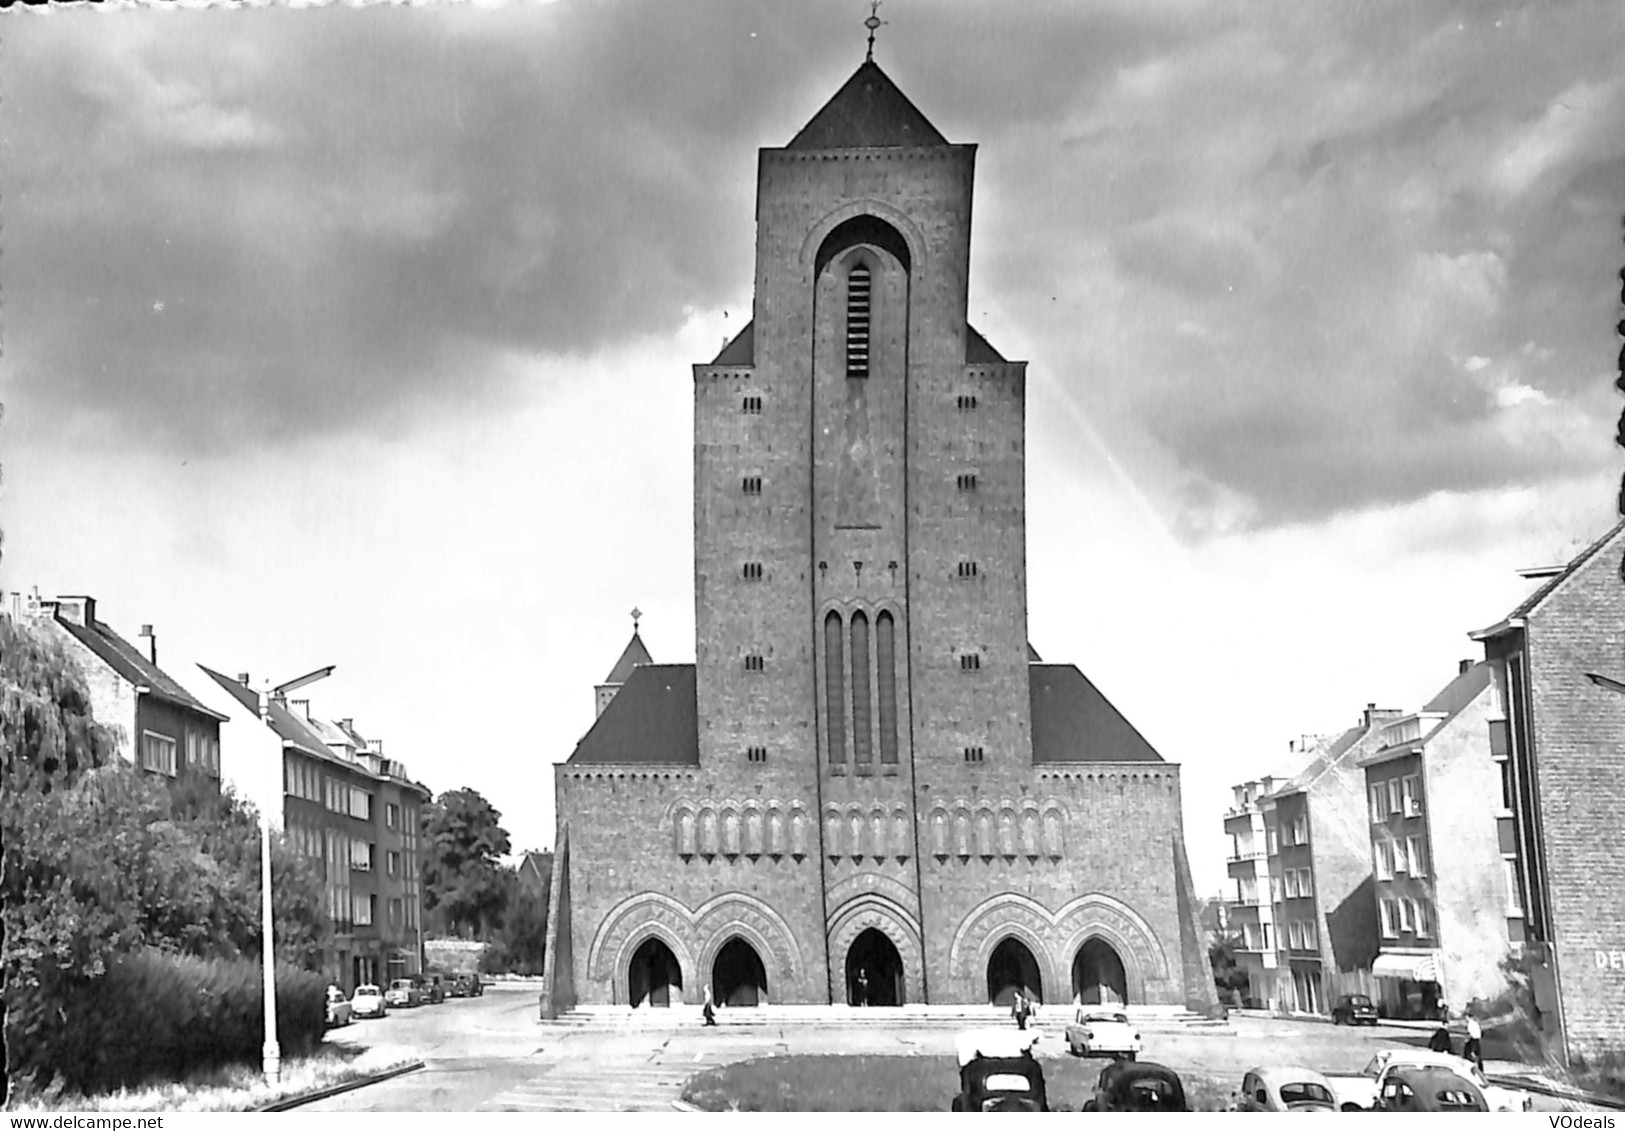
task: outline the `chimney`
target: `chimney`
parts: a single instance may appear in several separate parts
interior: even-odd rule
[[[354,730],[354,722],[353,718],[345,718],[340,720],[340,724],[341,728],[348,732]]]
[[[1459,663],[1459,668],[1458,675],[1464,675],[1474,666],[1475,661],[1471,659],[1462,659]]]
[[[370,753],[381,756],[383,747],[381,739],[369,739],[367,742],[367,749]]]
[[[1363,716],[1365,729],[1369,730],[1377,723],[1391,721],[1403,717],[1403,712],[1396,709],[1378,709],[1374,703],[1368,703]]]
[[[59,596],[55,604],[55,613],[59,619],[93,629],[96,622],[96,601],[89,596]]]
[[[310,701],[306,699],[289,700],[289,705],[293,710],[296,715],[301,716],[306,720],[310,720]]]
[[[250,679],[250,673],[246,672],[242,672],[237,674],[237,682],[245,686],[249,685]]]
[[[138,637],[148,639],[148,658],[153,665],[157,666],[157,657],[156,638],[153,624],[142,624]]]

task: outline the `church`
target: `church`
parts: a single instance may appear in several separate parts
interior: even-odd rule
[[[637,632],[597,693],[598,719],[555,774],[557,826],[542,1011],[551,1017],[578,1005],[660,1006],[701,1002],[707,989],[725,1006],[1007,1003],[1018,988],[1036,999],[1209,1008],[1214,996],[1184,849],[1179,767],[1164,760],[1073,664],[1043,662],[1027,642],[1024,362],[1008,360],[966,321],[975,144],[949,143],[870,57],[788,145],[760,150],[753,319],[710,363],[694,365],[695,664],[654,663]]]

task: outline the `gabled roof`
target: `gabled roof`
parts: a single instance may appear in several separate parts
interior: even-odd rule
[[[1339,761],[1368,731],[1363,725],[1347,729],[1321,751],[1299,772],[1265,796],[1275,798],[1286,796],[1303,791]]]
[[[715,366],[749,366],[754,364],[754,321],[746,323],[743,329],[726,344],[711,364]]]
[[[336,757],[319,736],[282,703],[274,699],[270,703],[269,718],[271,728],[283,741],[285,745],[291,745],[305,753],[328,759]],[[230,677],[198,664],[200,670],[234,698],[246,710],[257,717],[260,710],[260,696],[257,691]]]
[[[1515,627],[1545,600],[1605,547],[1625,532],[1625,519],[1621,519],[1609,531],[1571,560],[1563,570],[1545,582],[1496,625],[1469,633],[1471,639],[1480,640],[1499,635]]]
[[[1002,363],[1007,360],[974,327],[966,324],[965,359],[966,364],[983,364]]]
[[[817,150],[859,148],[945,146],[950,144],[874,62],[870,59],[862,65],[785,148],[793,150]]]
[[[1437,713],[1445,715],[1438,723],[1439,728],[1444,726],[1478,697],[1491,682],[1491,665],[1486,662],[1478,662],[1457,676],[1422,708],[1422,713]]]
[[[572,764],[640,764],[644,763],[697,765],[699,761],[695,675],[694,665],[638,664],[567,761]]]
[[[1041,663],[1042,659],[1035,649],[1029,641],[1027,645],[1027,658],[1030,663]]]
[[[1074,664],[1029,664],[1033,758],[1034,763],[1077,762],[1161,762],[1165,761]]]
[[[625,684],[636,666],[652,664],[652,658],[641,640],[639,633],[635,629],[631,639],[622,654],[605,680],[604,684]]]
[[[120,636],[106,624],[95,619],[90,627],[57,616],[55,623],[107,664],[122,680],[136,687],[145,687],[153,696],[222,722],[228,718],[206,707],[152,662],[141,651]]]

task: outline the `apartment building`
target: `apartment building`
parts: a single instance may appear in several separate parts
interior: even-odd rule
[[[236,768],[232,782],[273,818],[295,850],[310,857],[322,875],[332,937],[322,961],[328,977],[348,993],[358,984],[382,982],[423,970],[420,860],[421,813],[431,796],[427,788],[413,781],[403,763],[384,757],[381,740],[363,738],[351,719],[325,720],[311,711],[309,700],[273,698],[268,705],[269,739],[259,716],[262,696],[250,686],[246,672],[234,678],[205,667],[202,671],[242,718],[243,750],[227,752]]]
[[[1234,804],[1225,814],[1224,827],[1231,844],[1227,865],[1230,887],[1227,893],[1229,936],[1239,939],[1235,957],[1238,968],[1248,976],[1245,1004],[1272,1009],[1279,1000],[1281,991],[1277,981],[1276,929],[1263,802],[1277,784],[1274,777],[1268,776],[1233,786]]]
[[[1496,813],[1501,801],[1499,770],[1490,753],[1489,720],[1501,714],[1490,664],[1463,661],[1455,678],[1419,711],[1391,721],[1380,729],[1375,750],[1363,757],[1373,879],[1381,948],[1372,966],[1386,1016],[1402,1018],[1434,1017],[1443,1001],[1460,1008],[1475,999],[1492,998],[1506,987],[1501,963],[1508,953],[1506,873],[1497,833]]]
[[[1502,902],[1509,941],[1520,944],[1543,1027],[1562,1056],[1592,1058],[1625,1045],[1625,836],[1619,815],[1625,811],[1625,585],[1625,525],[1623,521],[1558,570],[1525,573],[1543,583],[1500,622],[1469,635],[1482,643],[1504,711],[1487,722],[1493,759],[1500,770],[1499,848],[1513,884]]]

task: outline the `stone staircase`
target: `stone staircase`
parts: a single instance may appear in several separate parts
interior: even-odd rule
[[[755,1007],[724,1008],[717,1011],[718,1024],[733,1027],[845,1028],[896,1027],[955,1030],[1013,1025],[1008,1009],[985,1005],[907,1005],[899,1007],[856,1008],[847,1006],[767,1005]],[[591,1005],[578,1005],[556,1019],[541,1022],[542,1026],[593,1031],[633,1031],[689,1027],[699,1023],[700,1006],[684,1004],[668,1008]],[[1193,1028],[1222,1028],[1227,1024],[1179,1006],[1129,1006],[1123,1010],[1138,1027],[1147,1032],[1175,1032]],[[1060,1030],[1071,1019],[1073,1006],[1042,1006],[1033,1027]]]

